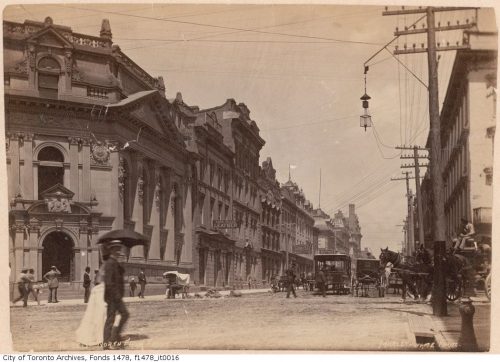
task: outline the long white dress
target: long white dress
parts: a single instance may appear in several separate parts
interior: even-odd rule
[[[104,282],[94,287],[91,292],[87,307],[79,327],[76,331],[76,341],[81,344],[87,346],[97,346],[103,342],[103,334],[107,311],[107,305],[104,299]]]

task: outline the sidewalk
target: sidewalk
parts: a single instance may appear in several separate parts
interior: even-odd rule
[[[176,299],[167,299],[165,294],[159,294],[155,295],[149,295],[144,298],[132,297],[123,297],[124,302],[128,303],[132,303],[146,301],[160,301],[165,300],[174,302],[175,301],[182,300],[181,296],[178,293]],[[59,303],[48,303],[46,298],[41,299],[41,306],[53,307],[54,306],[77,305],[81,304],[84,305],[83,296],[82,298],[74,299],[65,299],[59,300]],[[271,292],[270,289],[245,289],[241,290],[236,290],[244,295],[249,294],[264,293]],[[195,299],[195,293],[203,297],[208,292],[204,291],[202,292],[192,293],[188,293],[189,299]],[[223,297],[226,297],[230,295],[230,290],[226,290],[217,292]],[[28,307],[37,306],[37,302],[33,301],[31,295],[28,302]],[[11,307],[18,307],[22,308],[22,300],[13,305],[11,303]],[[45,297],[47,296],[45,293]]]
[[[459,310],[460,302],[449,302],[447,307],[448,315],[444,317],[439,317],[432,315],[432,305],[428,304],[421,304],[420,315],[416,316],[410,316],[408,320],[410,331],[423,343],[434,341],[439,350],[444,351],[453,351],[457,348],[461,330],[461,318]],[[491,306],[489,300],[483,295],[470,297],[476,310],[473,321],[475,334],[478,345],[480,351],[488,351],[490,347],[490,312]]]

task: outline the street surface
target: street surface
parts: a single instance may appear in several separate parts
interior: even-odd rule
[[[418,345],[408,323],[410,318],[431,318],[433,309],[427,304],[410,303],[402,304],[399,297],[390,295],[384,298],[358,298],[350,296],[335,296],[329,295],[325,298],[300,290],[297,298],[286,299],[286,293],[270,293],[246,294],[239,298],[226,297],[218,299],[186,299],[166,300],[161,296],[147,298],[143,300],[126,298],[126,303],[131,315],[125,334],[131,338],[126,350],[158,349],[171,350],[200,349],[223,350],[382,350],[432,350],[432,348]],[[98,347],[87,348],[74,342],[74,335],[85,309],[83,303],[65,304],[61,303],[41,306],[30,305],[27,309],[19,306],[11,307],[11,327],[15,351],[77,351],[98,350]]]

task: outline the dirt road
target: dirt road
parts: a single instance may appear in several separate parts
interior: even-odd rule
[[[408,321],[409,316],[430,314],[428,306],[409,303],[402,305],[397,297],[377,298],[357,298],[350,296],[329,296],[325,299],[300,290],[297,298],[286,299],[284,293],[270,293],[246,295],[240,298],[200,299],[150,301],[146,300],[127,304],[131,317],[124,333],[131,337],[127,350],[157,349],[170,350],[201,349],[220,350],[231,349],[250,350],[412,350],[417,349],[414,336],[409,332]],[[93,350],[79,345],[74,340],[74,333],[84,312],[85,305],[53,305],[27,308],[15,307],[11,309],[11,324],[15,351],[42,351]]]

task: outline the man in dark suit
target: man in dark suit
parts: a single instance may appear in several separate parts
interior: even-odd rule
[[[59,270],[55,266],[51,266],[51,270],[44,275],[43,278],[47,280],[49,289],[49,296],[48,303],[58,303],[57,294],[57,290],[59,285],[58,278],[61,274]]]
[[[140,287],[140,291],[138,295],[139,298],[144,298],[145,288],[145,286],[147,283],[146,277],[144,272],[141,268],[138,276],[138,280]]]
[[[295,271],[295,264],[291,264],[293,265],[286,271],[287,279],[287,294],[286,298],[287,298],[291,297],[290,296],[291,291],[296,299],[297,295],[296,297],[295,286],[295,280],[296,276]]]
[[[86,267],[85,270],[83,277],[84,298],[84,303],[88,303],[89,298],[90,294],[91,283],[90,268],[91,267]]]
[[[104,264],[104,298],[107,305],[107,316],[104,327],[103,342],[103,348],[108,349],[119,346],[122,341],[121,332],[129,317],[129,313],[126,308],[123,302],[124,290],[124,270],[120,263],[124,258],[124,254],[122,251],[122,244],[118,241],[114,241],[107,245],[109,252],[109,257]],[[116,313],[120,314],[120,321],[114,335],[112,335],[113,326],[115,321]]]
[[[326,277],[324,272],[324,268],[323,268],[321,269],[320,269],[316,276],[316,284],[323,297],[326,297]]]

